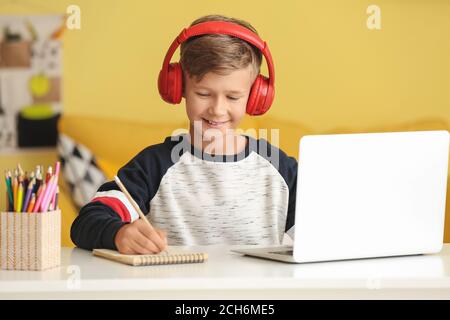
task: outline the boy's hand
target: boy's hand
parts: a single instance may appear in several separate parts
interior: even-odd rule
[[[166,249],[167,245],[167,239],[165,231],[154,228],[154,232],[143,219],[138,219],[131,223],[123,225],[116,234],[115,240],[115,244],[119,252],[123,254],[149,254],[158,253]]]

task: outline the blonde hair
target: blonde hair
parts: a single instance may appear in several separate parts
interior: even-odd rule
[[[199,82],[207,72],[213,72],[219,74],[229,74],[231,71],[244,68],[252,64],[255,78],[259,73],[262,60],[262,53],[255,47],[242,39],[227,35],[217,34],[208,34],[191,38],[180,45],[180,63],[184,74],[194,78]],[[204,22],[211,21],[224,21],[238,24],[248,29],[257,34],[256,29],[247,22],[239,19],[226,17],[221,15],[207,15],[200,18],[191,23],[191,26]]]

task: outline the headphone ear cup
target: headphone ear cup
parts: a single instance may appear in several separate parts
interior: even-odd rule
[[[261,115],[269,110],[273,99],[273,90],[270,90],[270,84],[269,79],[261,75],[258,75],[253,84],[251,90],[247,104],[246,112],[250,115]]]
[[[257,115],[255,114],[257,95],[258,95],[260,83],[261,79],[260,80],[261,75],[258,75],[255,80],[251,88],[248,100],[247,102],[246,113],[250,115]]]
[[[181,102],[182,94],[182,79],[183,81],[181,65],[178,62],[169,64],[167,72],[164,72],[164,70],[161,70],[158,78],[158,86],[159,92],[163,100],[169,103],[174,104],[178,104]]]

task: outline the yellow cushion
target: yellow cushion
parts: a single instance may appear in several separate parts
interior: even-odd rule
[[[75,247],[70,238],[70,229],[73,222],[78,214],[78,210],[73,204],[72,200],[70,198],[70,193],[67,193],[65,190],[61,192],[61,189],[60,191],[58,203],[61,210],[62,219],[61,226],[61,242],[62,246],[69,247]]]
[[[77,141],[87,146],[95,154],[97,158],[112,160],[117,163],[125,164],[140,151],[147,146],[163,142],[164,138],[171,135],[174,130],[181,128],[187,128],[186,124],[158,123],[143,123],[113,119],[91,117],[68,115],[64,115],[59,122],[59,131],[65,133]]]
[[[97,158],[97,163],[99,167],[106,176],[108,180],[113,180],[114,176],[115,176],[122,165],[118,163],[111,161],[106,160],[102,158]]]
[[[313,134],[315,132],[306,125],[302,123],[292,122],[276,119],[277,118],[262,117],[259,122],[259,128],[263,130],[267,130],[267,137],[270,142],[274,145],[280,148],[288,155],[293,157],[298,158],[298,149],[299,139],[305,135]],[[278,135],[278,143],[276,143],[276,135]]]

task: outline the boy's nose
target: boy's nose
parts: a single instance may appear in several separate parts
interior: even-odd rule
[[[227,109],[226,102],[222,99],[218,98],[214,100],[214,101],[210,107],[209,110],[211,114],[218,117],[223,116],[227,114]]]

